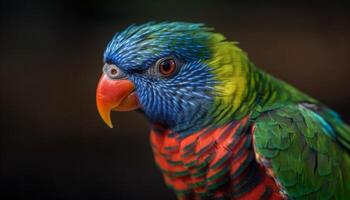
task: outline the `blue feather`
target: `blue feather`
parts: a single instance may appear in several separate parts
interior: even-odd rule
[[[211,68],[202,62],[212,56],[208,42],[211,36],[210,29],[203,26],[203,24],[196,24],[180,22],[169,22],[157,23],[151,22],[139,26],[131,25],[123,31],[116,34],[108,44],[104,54],[104,62],[114,64],[120,68],[128,77],[128,79],[134,82],[136,91],[141,105],[145,113],[151,121],[165,124],[171,128],[175,132],[185,135],[199,129],[204,126],[204,122],[211,121],[202,116],[210,117],[208,110],[213,100],[213,92],[215,84],[214,76]],[[166,78],[155,76],[148,72],[155,64],[157,60],[168,56],[172,56],[181,60],[181,67],[177,74],[170,78]]]

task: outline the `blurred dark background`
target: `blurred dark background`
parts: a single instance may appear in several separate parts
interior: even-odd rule
[[[119,1],[113,0],[100,1],[96,0],[74,1],[63,0],[49,1],[0,1],[0,33],[1,143],[1,158],[0,191],[1,199],[174,199],[174,195],[164,185],[160,172],[154,164],[148,138],[148,130],[147,121],[137,113],[113,113],[115,129],[109,129],[99,117],[95,107],[95,92],[96,84],[101,73],[102,55],[106,44],[114,33],[132,23],[141,23],[149,21],[176,20],[205,23],[226,35],[231,40],[239,41],[241,46],[258,66],[280,78],[289,82],[340,112],[346,121],[350,122],[349,85],[350,61],[350,3],[346,1],[300,1],[299,3],[283,1],[252,1],[248,2],[196,0],[148,1],[139,2],[132,0]]]

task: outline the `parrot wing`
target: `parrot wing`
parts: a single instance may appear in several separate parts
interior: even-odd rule
[[[254,141],[254,146],[257,160],[266,167],[269,174],[274,177],[277,183],[281,186],[282,192],[292,199],[346,199],[350,193],[350,127],[343,122],[334,111],[319,106],[315,104],[306,104],[288,105],[277,109],[264,112],[256,119],[253,129]]]

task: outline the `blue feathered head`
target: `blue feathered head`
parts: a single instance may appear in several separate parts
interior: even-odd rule
[[[212,115],[215,109],[213,92],[216,85],[218,71],[212,66],[217,64],[212,60],[215,49],[213,49],[214,44],[224,40],[223,36],[212,33],[210,28],[206,28],[202,24],[198,24],[179,22],[149,23],[137,26],[135,25],[130,26],[123,31],[116,34],[108,44],[104,54],[104,59],[105,65],[103,71],[107,78],[111,80],[129,80],[134,86],[134,93],[140,106],[140,108],[153,123],[161,123],[171,128],[177,132],[184,132],[200,128],[209,120],[208,116]],[[129,104],[119,102],[119,104]],[[129,110],[123,109],[119,108],[119,110]]]

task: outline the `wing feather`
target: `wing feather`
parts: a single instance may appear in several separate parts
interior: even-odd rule
[[[268,165],[264,162],[266,167],[271,169],[275,178],[281,185],[284,191],[290,198],[303,199],[346,199],[350,193],[350,130],[348,126],[330,110],[320,108],[315,106],[299,104],[300,105],[290,105],[263,113],[256,119],[253,130],[255,150],[259,157],[268,160]]]

